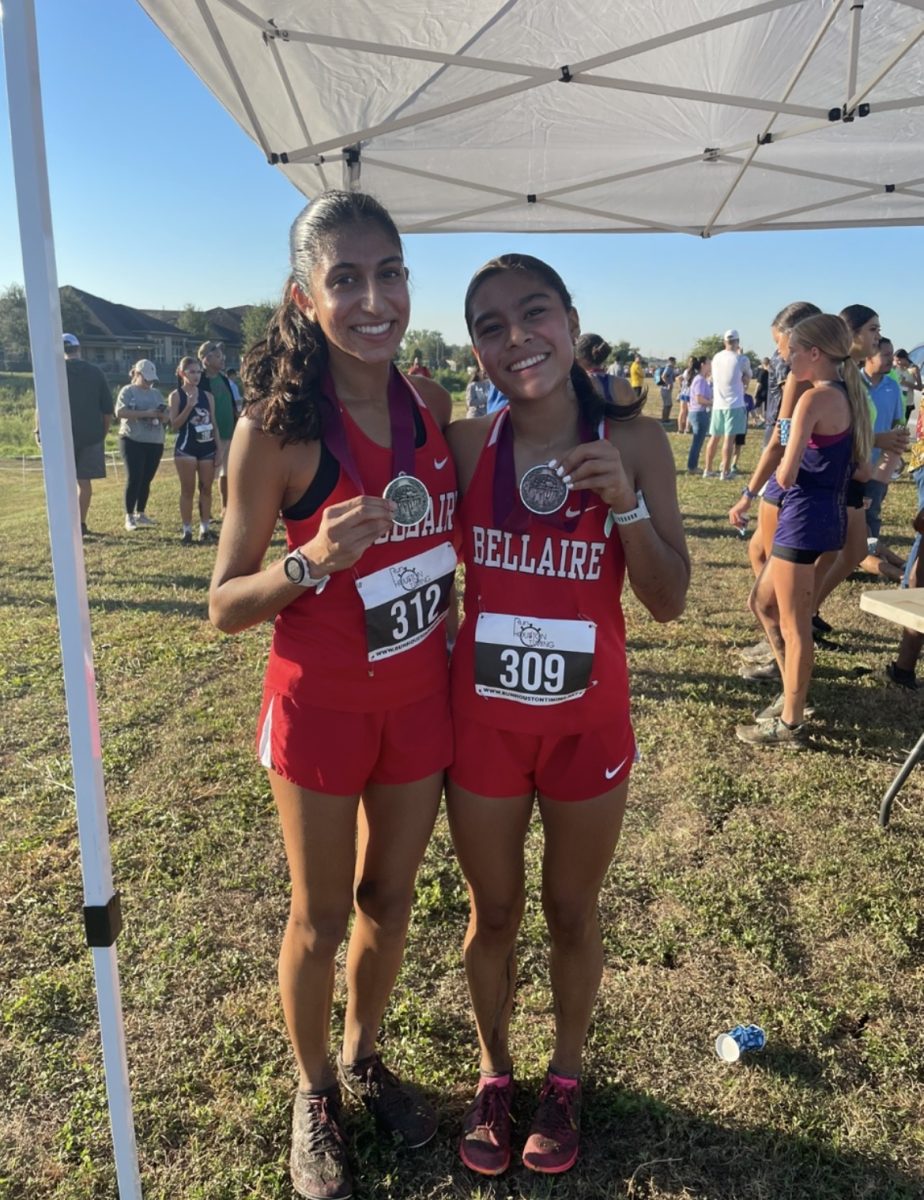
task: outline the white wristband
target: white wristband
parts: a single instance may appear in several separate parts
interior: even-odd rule
[[[643,494],[640,490],[636,492],[637,507],[625,513],[617,513],[610,509],[610,515],[615,523],[621,525],[626,525],[634,523],[641,520],[646,520],[650,519],[650,514]]]

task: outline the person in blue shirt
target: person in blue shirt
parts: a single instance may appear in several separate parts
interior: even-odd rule
[[[877,351],[866,359],[864,374],[875,410],[874,434],[884,433],[905,425],[905,413],[904,398],[899,383],[888,373],[892,370],[894,352],[892,341],[882,336]],[[864,495],[870,502],[866,512],[869,554],[877,554],[882,521],[881,514],[882,504],[888,489],[888,479],[883,480],[877,472],[864,486]],[[875,466],[881,452],[874,448],[871,458]]]

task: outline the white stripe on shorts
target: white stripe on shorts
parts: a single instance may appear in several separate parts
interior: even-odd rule
[[[261,765],[268,769],[273,769],[271,748],[272,716],[275,694],[269,702],[260,735],[259,746],[259,754]]]

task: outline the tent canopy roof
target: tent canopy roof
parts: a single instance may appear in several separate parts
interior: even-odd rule
[[[339,0],[334,4],[306,4],[301,0],[138,0],[198,75],[277,167],[309,198],[329,186],[358,186],[381,198],[404,231],[535,231],[684,232],[705,236],[727,231],[924,223],[924,0],[584,0],[470,0],[453,6],[428,0]]]

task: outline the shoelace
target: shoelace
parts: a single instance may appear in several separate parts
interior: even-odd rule
[[[509,1089],[497,1086],[485,1086],[478,1094],[475,1102],[477,1107],[473,1107],[472,1114],[476,1119],[475,1128],[483,1128],[492,1131],[506,1122],[509,1116],[510,1104]]]
[[[574,1129],[572,1110],[575,1090],[556,1086],[555,1081],[549,1080],[543,1088],[540,1094],[538,1111],[534,1124],[543,1134],[554,1137]]]
[[[312,1153],[336,1153],[344,1142],[337,1121],[338,1115],[336,1105],[330,1096],[324,1095],[311,1098],[308,1102],[306,1137],[307,1149]]]
[[[397,1077],[377,1058],[366,1070],[363,1082],[370,1092],[382,1105],[385,1109],[393,1111],[408,1111],[414,1108],[414,1101],[409,1092],[402,1087]]]

